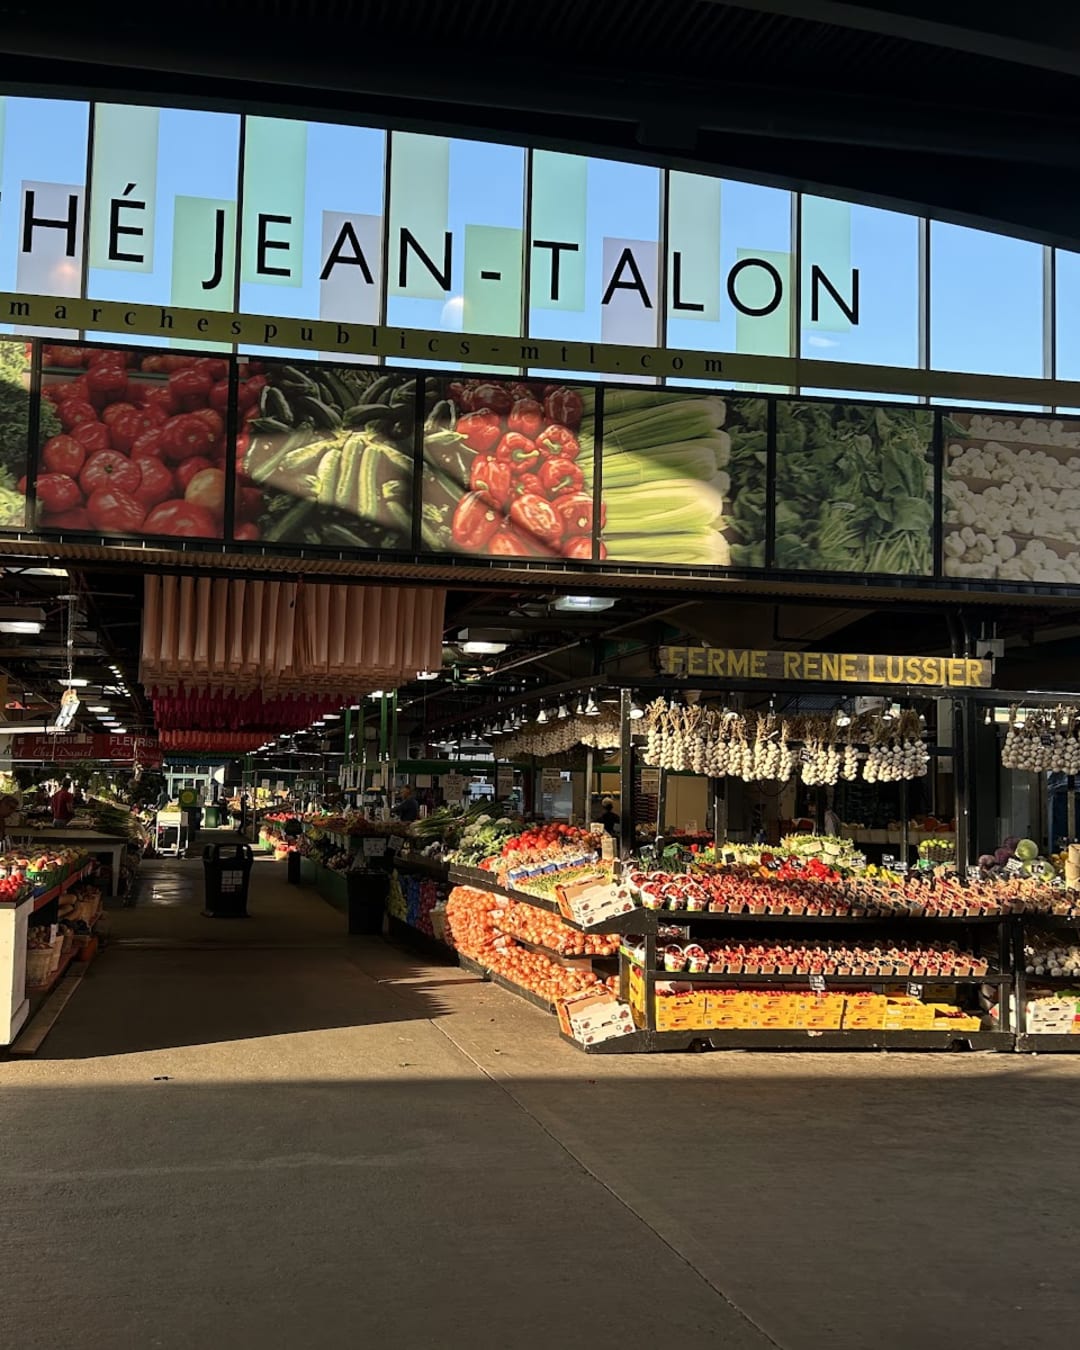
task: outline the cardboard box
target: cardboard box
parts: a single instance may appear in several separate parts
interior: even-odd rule
[[[982,1020],[977,1016],[959,1014],[948,1015],[936,1012],[932,1030],[946,1032],[976,1032],[982,1030]]]
[[[557,1008],[560,1026],[565,1033],[586,1045],[632,1033],[636,1028],[630,1007],[608,992],[584,991],[580,994],[558,1001]]]
[[[1026,1008],[1027,1031],[1033,1034],[1072,1034],[1076,1028],[1076,1004],[1070,999],[1041,999],[1030,1002]]]
[[[560,910],[564,917],[584,927],[595,927],[605,920],[635,911],[636,906],[627,889],[616,885],[600,874],[593,878],[556,887],[556,894]]]
[[[888,1001],[884,995],[868,994],[870,995],[850,995],[846,998],[841,1027],[846,1030],[881,1030],[884,1026]]]
[[[655,1001],[656,1025],[657,1030],[691,1029],[703,1029],[708,1025],[706,995],[703,991],[690,993],[658,995]]]

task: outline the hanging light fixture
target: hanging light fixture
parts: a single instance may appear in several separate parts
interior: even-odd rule
[[[40,634],[45,627],[46,617],[44,610],[39,607],[13,606],[0,606],[0,633],[32,635]]]
[[[594,691],[590,691],[588,701],[584,709],[584,715],[589,716],[598,716],[600,713],[600,709],[596,701]]]
[[[585,715],[585,703],[583,698],[579,696],[575,709],[575,715],[580,716]]]
[[[560,701],[557,712],[557,717],[560,721],[566,719],[569,715],[569,710],[565,702],[566,701]]]
[[[984,724],[988,726],[993,725],[994,719],[993,708],[989,706],[988,707],[984,717]]]
[[[509,733],[515,731],[515,726],[511,717],[508,714],[503,724],[502,731],[505,733]]]
[[[76,602],[74,594],[70,594],[68,598],[66,642],[66,681],[61,682],[64,689],[59,710],[52,729],[58,732],[66,731],[71,725],[80,706],[80,695],[76,692],[76,688],[85,688],[89,682],[82,678],[76,679],[73,674],[75,630],[76,626]]]
[[[541,725],[545,725],[549,720],[547,711],[543,705],[541,705],[536,717],[537,724]]]
[[[638,703],[636,699],[632,697],[629,713],[630,720],[638,720],[644,717],[645,713],[644,708]]]

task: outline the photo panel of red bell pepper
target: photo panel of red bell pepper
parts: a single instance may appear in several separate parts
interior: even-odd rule
[[[592,558],[595,392],[591,387],[552,383],[548,380],[428,377],[425,381],[421,540],[424,551],[524,558]]]
[[[30,410],[30,383],[32,359],[32,344],[19,340],[0,340],[0,529],[23,529],[26,524],[26,484],[29,462]]]
[[[85,531],[104,536],[224,539],[228,473],[227,432],[232,358],[222,355],[52,342],[43,343],[38,462],[35,482],[36,528],[43,531]],[[258,376],[246,363],[240,370],[240,389]]]
[[[237,448],[238,491],[234,538],[353,551],[410,550],[412,545],[415,419],[417,414],[417,379],[406,371],[384,371],[361,365],[331,366],[304,362],[266,361],[262,385],[244,413],[245,422]]]

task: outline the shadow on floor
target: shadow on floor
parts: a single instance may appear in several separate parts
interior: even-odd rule
[[[620,1350],[630,1325],[645,1344],[730,1350],[938,1350],[977,1343],[981,1350],[1033,1350],[1074,1343],[1080,1307],[1067,1163],[1056,1149],[1017,1150],[1037,1121],[1042,1138],[1067,1141],[1080,1103],[1080,1083],[1034,1077],[973,1079],[945,1070],[922,1082],[897,1069],[873,1079],[824,1075],[819,1065],[776,1064],[768,1077],[732,1058],[715,1059],[709,1078],[650,1077],[647,1062],[633,1076],[597,1081],[576,1073],[501,1086],[431,1036],[381,1034],[346,1076],[279,1081],[19,1085],[5,1093],[0,1165],[7,1221],[19,1237],[6,1254],[6,1285],[16,1293],[6,1320],[0,1293],[0,1342],[24,1350],[67,1343],[88,1350],[126,1346],[341,1349],[391,1342],[405,1350],[467,1346],[482,1350],[545,1350],[561,1345]],[[43,1270],[59,1270],[95,1297],[53,1299],[47,1319],[27,1307],[26,1291]]]
[[[400,955],[394,972],[409,988],[398,993],[361,969],[360,952],[383,945],[381,939],[348,937],[345,915],[324,902],[312,888],[287,885],[284,865],[260,860],[253,870],[248,919],[213,919],[203,915],[202,864],[180,860],[147,863],[133,908],[110,910],[105,921],[109,939],[38,1054],[39,1059],[80,1059],[441,1016],[445,1009],[427,966]],[[448,978],[473,979],[449,967]]]

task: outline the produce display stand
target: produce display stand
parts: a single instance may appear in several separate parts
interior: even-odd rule
[[[33,911],[36,912],[59,898],[62,893],[72,885],[88,876],[94,868],[94,864],[88,862],[71,871],[66,875],[63,881],[56,883],[40,894],[36,895],[33,900]]]
[[[1080,988],[1080,978],[1073,976],[1028,975],[1026,971],[1025,940],[1030,933],[1068,932],[1075,937],[1080,926],[1080,920],[1073,921],[1053,916],[1033,916],[1028,922],[1017,926],[1014,936],[1015,992],[1016,1024],[1020,1029],[1016,1037],[1016,1049],[1031,1053],[1080,1054],[1080,1035],[1075,1032],[1028,1031],[1030,998],[1029,991],[1032,986],[1047,990]]]
[[[906,1052],[979,1050],[1006,1051],[1014,1049],[1014,1037],[1008,1033],[986,1032],[878,1031],[846,1030],[749,1030],[687,1029],[660,1031],[641,1029],[629,1035],[586,1045],[560,1031],[561,1038],[586,1054],[643,1053],[694,1050],[851,1051],[861,1050]]]
[[[410,880],[433,884],[439,903],[444,904],[452,885],[448,864],[442,861],[399,851],[394,856],[393,867],[399,882],[404,878],[407,886]],[[410,907],[407,903],[404,917],[389,911],[387,919],[387,930],[389,936],[441,961],[455,961],[459,954],[434,932],[429,932],[408,920]]]
[[[47,828],[16,831],[12,831],[12,838],[50,845],[72,845],[91,855],[109,855],[111,866],[111,883],[110,894],[114,897],[119,895],[122,861],[128,846],[125,839],[91,830],[76,829],[72,830]]]
[[[648,992],[642,1010],[644,1023],[634,1033],[586,1045],[560,1032],[564,1039],[589,1054],[638,1053],[695,1049],[781,1050],[1008,1051],[1028,1049],[1080,1050],[1080,1036],[1032,1037],[1015,1031],[1010,1024],[1010,995],[1022,987],[1022,971],[1018,973],[1014,954],[1023,951],[1024,916],[932,917],[833,917],[655,910],[641,908],[589,929],[560,916],[567,927],[585,933],[629,933],[644,941],[644,964],[637,963],[623,947],[618,956],[621,998],[630,1003],[630,971],[636,966]],[[1000,970],[980,975],[824,975],[818,988],[824,992],[855,991],[902,992],[914,986],[998,988],[1000,1025],[996,1030],[949,1029],[735,1029],[684,1027],[670,1031],[657,1028],[655,988],[658,982],[671,981],[696,988],[773,989],[810,993],[815,987],[808,974],[755,974],[667,972],[657,967],[658,932],[661,925],[729,933],[776,927],[873,931],[890,934],[994,930]],[[550,912],[559,912],[555,901],[498,883],[488,871],[451,865],[450,883],[482,890]],[[552,1006],[532,993],[489,971],[473,959],[459,954],[460,964],[549,1012]],[[1044,916],[1028,916],[1037,924]],[[1022,993],[1014,1006],[1022,1009]]]
[[[62,880],[16,902],[0,902],[0,1047],[11,1045],[36,1005],[51,992],[72,963],[81,953],[79,945],[73,943],[47,981],[40,985],[27,987],[27,959],[28,931],[32,923],[49,920],[44,911],[57,902],[62,894],[93,871],[95,864],[84,859],[66,872]]]
[[[616,957],[619,999],[633,1011],[636,1030],[578,1047],[595,1054],[704,1048],[812,1050],[1047,1050],[1080,1052],[1080,1035],[1029,1033],[1024,935],[1040,925],[1064,923],[1040,913],[965,915],[945,899],[942,916],[923,912],[921,900],[912,897],[913,913],[863,914],[856,902],[852,914],[787,912],[758,913],[638,908],[588,928],[568,920],[556,900],[505,884],[487,868],[435,862],[398,853],[392,865],[400,876],[423,876],[449,888],[463,886],[556,915],[565,927],[587,935],[635,938],[633,954],[625,944]],[[905,726],[914,726],[921,704],[932,728],[931,703],[952,712],[953,732],[946,744],[935,744],[925,731],[900,733],[927,741],[922,768],[907,767],[910,778],[943,757],[951,769],[956,830],[915,828],[902,809],[902,827],[883,830],[873,844],[900,844],[902,870],[913,864],[912,850],[925,840],[940,840],[961,883],[966,880],[972,857],[973,726],[985,706],[1017,697],[981,686],[949,687],[777,679],[769,683],[666,674],[634,677],[633,687],[601,675],[556,692],[563,701],[574,693],[617,694],[621,734],[617,758],[621,836],[618,864],[627,867],[635,834],[636,733],[632,703],[690,693],[700,702],[750,694],[761,706],[774,697],[849,700],[866,697],[908,705],[898,716]],[[826,949],[824,974],[778,961],[767,974],[740,965],[663,969],[663,928],[679,929],[678,943],[728,939],[782,949]],[[462,966],[550,1011],[552,1004],[506,977],[503,970],[533,973],[528,963],[510,961],[500,971],[459,952]],[[503,935],[555,965],[591,969],[602,956],[569,957],[508,930]],[[410,926],[398,912],[387,921],[390,934],[442,954],[440,939]],[[717,842],[725,838],[722,778],[713,777],[709,825]],[[930,960],[890,964],[879,951],[903,945],[904,935]],[[954,941],[978,960],[938,962],[932,953]],[[879,948],[873,962],[832,960],[839,949]],[[753,1014],[708,1020],[726,995]],[[774,1016],[756,1014],[773,992],[797,996]],[[349,853],[361,848],[363,837],[332,833],[327,845]],[[907,777],[873,778],[867,772],[864,782],[897,784],[901,806],[907,808]],[[1064,696],[1047,692],[1023,696],[1027,703],[1049,706]],[[660,767],[650,800],[662,801],[667,768]],[[562,989],[564,980],[538,975],[538,987]],[[522,700],[487,707],[489,721]],[[842,996],[812,1009],[814,994]],[[530,698],[556,702],[552,692],[534,691]],[[501,934],[495,909],[488,930]],[[684,1022],[679,1015],[682,998],[690,1006]],[[875,1023],[877,1007],[885,1007],[882,1026]],[[512,926],[536,937],[519,918]],[[869,740],[871,759],[882,740]],[[980,663],[954,656],[964,668]],[[855,993],[867,994],[865,1013]]]
[[[28,897],[17,902],[0,902],[0,1046],[10,1045],[26,1022],[30,1012],[30,1000],[26,991],[26,970],[27,934],[30,917],[35,907],[34,898]]]

